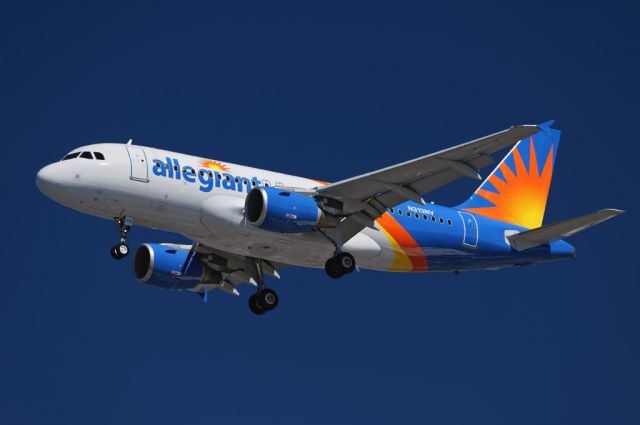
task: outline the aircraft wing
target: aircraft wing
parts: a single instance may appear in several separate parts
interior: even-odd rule
[[[240,292],[235,288],[243,282],[256,287],[261,279],[266,275],[279,279],[280,275],[277,270],[289,266],[284,264],[276,263],[265,260],[233,254],[200,244],[188,245],[162,244],[180,249],[194,251],[198,255],[200,260],[206,267],[205,274],[200,284],[192,290],[204,298],[208,292],[214,289],[219,289],[227,293],[238,296]]]
[[[573,235],[605,221],[609,219],[624,213],[624,211],[615,209],[604,209],[592,213],[550,224],[534,229],[507,236],[508,241],[516,250],[521,251],[541,245],[550,243]]]
[[[342,203],[341,209],[347,217],[341,221],[336,229],[327,232],[344,243],[365,227],[373,227],[373,221],[387,209],[408,200],[424,203],[421,195],[465,176],[481,180],[478,170],[495,163],[491,154],[513,145],[520,140],[533,135],[541,130],[537,125],[519,125],[491,135],[428,155],[344,180],[317,189],[319,197]],[[332,201],[325,202],[330,206]]]

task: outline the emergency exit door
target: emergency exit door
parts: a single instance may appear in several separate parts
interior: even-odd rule
[[[464,224],[463,246],[464,245],[471,247],[477,247],[478,239],[478,225],[476,219],[474,215],[466,212],[458,211],[461,217]]]

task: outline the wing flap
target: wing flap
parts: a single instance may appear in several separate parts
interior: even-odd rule
[[[278,269],[288,267],[287,265],[279,263],[274,263],[266,260],[229,253],[203,244],[198,244],[196,250],[200,257],[200,261],[205,265],[205,276],[202,283],[196,286],[192,291],[204,296],[209,292],[215,289],[219,289],[227,293],[234,295],[239,295],[237,288],[242,282],[251,285],[256,286],[258,281],[266,275],[279,279]],[[256,266],[258,261],[261,266]],[[184,247],[190,247],[185,244]]]
[[[604,209],[592,213],[550,224],[534,229],[508,236],[506,236],[511,246],[520,251],[546,244],[568,237],[624,213],[624,211],[615,209]]]

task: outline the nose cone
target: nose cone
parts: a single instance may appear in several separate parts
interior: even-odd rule
[[[56,193],[60,190],[60,178],[58,173],[54,164],[51,164],[44,167],[37,173],[36,180],[36,185],[42,193],[51,198],[55,198]]]

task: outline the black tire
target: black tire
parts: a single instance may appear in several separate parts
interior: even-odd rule
[[[116,248],[121,258],[122,258],[126,257],[129,253],[129,247],[125,243],[121,243],[117,245],[116,244]]]
[[[271,310],[275,309],[278,305],[279,301],[277,293],[274,290],[266,288],[256,294],[256,304],[264,310]]]
[[[111,249],[111,254],[113,258],[118,260],[123,258],[127,256],[129,252],[129,247],[125,244],[115,244]]]
[[[331,257],[333,258],[328,259],[325,264],[325,270],[328,276],[334,279],[337,279],[343,276],[343,273],[340,272],[337,266],[335,257]]]
[[[116,244],[116,246],[111,247],[110,253],[111,253],[112,258],[118,260],[122,258],[120,255]]]
[[[355,268],[356,264],[355,258],[351,254],[344,252],[342,252],[335,257],[335,260],[337,268],[343,275],[353,272]]]
[[[261,315],[265,313],[268,311],[264,309],[257,304],[256,294],[250,296],[249,301],[249,307],[252,312],[257,315]]]

